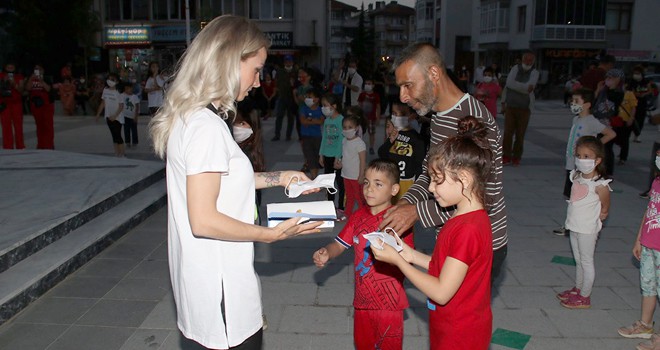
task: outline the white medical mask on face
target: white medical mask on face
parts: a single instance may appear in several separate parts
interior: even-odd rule
[[[291,72],[293,68],[293,66],[286,66],[284,67],[287,72]]]
[[[292,198],[296,198],[302,194],[303,192],[317,188],[326,188],[329,193],[332,194],[336,193],[337,191],[335,187],[335,172],[330,174],[323,174],[319,175],[312,181],[301,181],[293,182],[294,179],[299,180],[297,176],[292,177],[289,183],[284,189],[286,197]]]
[[[364,85],[364,88],[365,92],[371,92],[373,89],[373,85],[371,84],[368,84]]]
[[[532,68],[532,65],[522,64],[522,66],[523,70],[528,71]]]
[[[392,115],[391,119],[392,121],[393,126],[399,131],[408,127],[409,123],[409,121],[408,117],[404,116],[400,116]]]
[[[313,98],[305,98],[304,102],[307,107],[312,107],[314,105],[314,101]]]
[[[106,80],[107,85],[111,88],[115,86],[116,84],[116,82],[112,80],[108,79],[109,80]]]
[[[348,74],[352,75],[356,73],[356,68],[348,68],[347,70]]]
[[[322,114],[326,117],[330,117],[332,116],[334,112],[334,108],[332,107],[328,107],[324,106],[320,109],[322,110]]]
[[[80,79],[80,83],[85,83],[85,79]]]
[[[483,80],[485,83],[489,83],[492,82],[493,78],[492,76],[484,76]]]
[[[589,174],[594,171],[595,167],[596,167],[595,160],[593,159],[582,159],[576,158],[575,161],[576,169],[582,173],[585,174]]]
[[[640,74],[633,74],[633,76],[632,76],[634,80],[639,82],[640,81],[642,80],[642,75]]]
[[[236,142],[240,143],[248,139],[253,133],[253,132],[252,128],[248,128],[233,126],[233,136]]]
[[[347,129],[342,131],[343,136],[348,139],[353,138],[356,134],[356,129]]]
[[[575,104],[571,103],[570,107],[571,111],[574,115],[579,115],[583,110],[583,105]]]
[[[660,156],[656,156],[655,160],[655,164],[657,169],[660,170]]]

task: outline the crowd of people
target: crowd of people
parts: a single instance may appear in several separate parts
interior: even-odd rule
[[[328,244],[311,253],[315,266],[322,267],[351,247],[354,254],[354,342],[356,349],[401,348],[403,341],[403,311],[409,305],[403,284],[406,278],[428,298],[431,349],[488,349],[492,331],[491,284],[500,273],[508,251],[507,219],[502,167],[523,165],[525,134],[532,114],[539,74],[534,53],[525,52],[510,70],[503,85],[498,67],[481,65],[472,76],[466,66],[455,72],[447,68],[443,57],[431,44],[419,43],[408,46],[391,65],[380,65],[374,73],[358,72],[359,58],[343,60],[327,79],[315,68],[297,65],[293,56],[285,56],[273,66],[267,64],[268,40],[253,22],[238,16],[221,16],[208,23],[187,49],[173,78],[168,80],[156,61],[150,64],[144,86],[136,80],[121,81],[113,72],[88,85],[84,77],[73,79],[70,64],[62,68],[62,81],[57,85],[44,81],[44,69],[37,64],[31,77],[23,77],[10,62],[0,74],[2,83],[1,110],[4,148],[25,148],[22,130],[23,98],[26,94],[37,125],[38,149],[54,149],[52,90],[57,90],[67,116],[89,104],[98,121],[102,114],[111,134],[115,156],[125,156],[125,145],[136,147],[140,97],[146,93],[150,115],[149,130],[156,154],[167,161],[169,261],[179,329],[188,337],[211,349],[261,349],[264,323],[259,282],[253,266],[254,242],[268,243],[317,232],[320,222],[301,223],[296,217],[271,228],[262,226],[254,207],[261,204],[260,190],[313,179],[321,172],[335,174],[337,191],[326,195],[335,207],[338,220],[347,220],[340,233]],[[609,214],[611,178],[614,172],[614,144],[620,148],[618,166],[626,165],[630,135],[636,143],[659,89],[644,77],[644,68],[635,67],[629,80],[608,55],[572,82],[566,100],[574,117],[566,145],[564,195],[568,201],[565,225],[554,232],[568,236],[576,263],[575,286],[555,295],[564,308],[589,309],[595,277],[594,254],[599,232]],[[660,248],[656,225],[660,195],[660,139],[654,143],[648,190],[640,195],[651,199],[632,252],[641,261],[642,317],[631,326],[618,329],[621,336],[651,339],[639,348],[660,348],[660,337],[653,334],[652,317],[660,282],[654,271]],[[297,138],[303,157],[300,170],[268,172],[264,163],[264,141],[287,142]],[[437,229],[437,240],[431,256],[414,247],[414,224]],[[378,231],[393,235],[399,250],[384,243],[379,247],[362,234]],[[274,117],[274,135],[263,135],[261,122]],[[503,130],[497,125],[498,100],[504,115]],[[385,139],[376,138],[378,128],[384,131]]]

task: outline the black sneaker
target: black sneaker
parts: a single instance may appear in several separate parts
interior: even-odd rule
[[[280,137],[278,136],[276,136],[272,138],[271,141],[279,141],[280,139]]]
[[[646,192],[639,193],[639,197],[645,199],[649,199],[649,191],[644,191]]]
[[[564,236],[568,235],[570,231],[568,230],[563,226],[559,228],[553,230],[553,234],[554,233],[559,236]]]

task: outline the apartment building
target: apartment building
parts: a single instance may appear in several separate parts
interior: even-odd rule
[[[94,7],[101,15],[103,30],[98,41],[103,50],[101,56],[108,61],[109,70],[121,73],[132,72],[142,76],[146,70],[145,63],[151,61],[160,62],[162,67],[173,67],[186,49],[188,37],[194,38],[195,34],[207,23],[216,17],[225,14],[232,14],[252,18],[273,42],[269,53],[269,61],[279,61],[279,56],[292,55],[299,64],[313,66],[323,70],[326,63],[326,48],[330,0],[301,1],[297,0],[96,0]],[[185,18],[189,12],[189,21]]]

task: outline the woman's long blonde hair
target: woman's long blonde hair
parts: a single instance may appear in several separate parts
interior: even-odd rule
[[[229,113],[235,113],[235,100],[239,94],[240,86],[240,62],[256,55],[259,50],[270,46],[269,40],[254,23],[243,17],[225,15],[216,18],[207,24],[190,45],[179,62],[174,80],[167,92],[164,103],[149,124],[149,129],[155,153],[161,158],[165,158],[168,139],[176,119],[181,118],[184,122],[194,111],[204,108],[211,102],[219,102],[218,109],[225,119]]]

